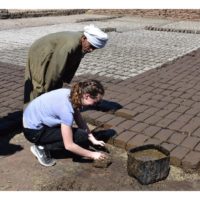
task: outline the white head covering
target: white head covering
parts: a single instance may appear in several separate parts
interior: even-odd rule
[[[84,27],[84,35],[85,35],[87,39],[90,44],[97,48],[103,48],[105,45],[108,39],[108,35],[101,30],[97,27],[92,24],[89,25]]]

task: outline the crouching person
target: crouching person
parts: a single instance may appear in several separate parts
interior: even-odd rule
[[[50,150],[56,150],[65,148],[67,150],[78,155],[96,160],[97,159],[102,159],[106,157],[104,153],[92,151],[84,148],[82,144],[89,140],[92,144],[97,145],[103,146],[105,145],[104,141],[97,140],[90,131],[87,125],[83,119],[80,113],[80,109],[85,106],[93,105],[101,101],[103,97],[104,93],[104,89],[100,82],[93,80],[88,80],[88,81],[76,83],[73,85],[71,89],[64,88],[51,91],[41,95],[29,103],[23,114],[23,125],[25,138],[29,141],[34,144],[30,149],[33,154],[43,166],[53,166],[56,162],[50,155]],[[74,120],[76,123],[78,128],[72,127]]]

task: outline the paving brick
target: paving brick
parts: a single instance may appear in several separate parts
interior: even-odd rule
[[[171,103],[178,104],[178,105],[182,104],[183,100],[182,98],[174,98],[171,102]]]
[[[182,143],[181,142],[181,146],[186,147],[192,150],[194,149],[196,145],[200,142],[200,138],[196,137],[189,136],[191,137],[186,137]]]
[[[178,112],[172,112],[165,116],[166,119],[171,119],[175,120],[182,114]]]
[[[199,138],[200,138],[200,128],[197,129],[190,135],[195,136]]]
[[[133,109],[138,107],[140,104],[134,102],[130,103],[123,107],[126,109],[133,110]]]
[[[153,115],[153,116],[150,117],[144,120],[144,122],[151,125],[155,125],[156,123],[162,119],[161,117]]]
[[[145,105],[141,105],[137,107],[133,110],[136,112],[141,113],[147,110],[148,108],[149,107]]]
[[[114,118],[115,116],[111,114],[107,114],[105,113],[104,115],[99,117],[100,118],[95,119],[95,124],[96,124],[100,125],[105,123],[110,120]]]
[[[142,113],[138,114],[138,115],[134,117],[134,120],[139,122],[143,122],[143,121],[151,116],[150,114]]]
[[[150,138],[149,137],[142,134],[139,134],[137,135],[128,141],[126,145],[126,150],[128,150],[128,149],[142,145],[143,145],[146,140]]]
[[[191,151],[184,157],[183,161],[182,159],[182,164],[183,168],[190,169],[198,169],[200,165],[200,156],[199,152]]]
[[[165,119],[162,119],[155,124],[158,126],[159,126],[163,128],[166,128],[173,122],[175,121],[173,119],[169,119],[163,118]]]
[[[132,120],[127,120],[123,122],[118,125],[117,127],[119,127],[123,128],[127,130],[134,126],[136,123],[137,125],[137,122]]]
[[[161,128],[156,126],[150,125],[152,126],[150,126],[145,129],[143,130],[145,131],[143,131],[145,135],[151,137],[155,135],[160,129],[161,131]]]
[[[187,148],[179,146],[178,146],[172,150],[170,154],[170,164],[180,167],[181,166],[181,162],[182,160],[185,156],[190,150]]]
[[[192,107],[196,109],[200,109],[200,102],[195,102]]]
[[[122,109],[117,110],[115,113],[116,116],[119,116],[127,119],[131,119],[136,115],[139,113],[131,110],[130,110],[122,108]]]
[[[171,103],[167,105],[162,109],[170,111],[174,111],[178,106],[177,104],[173,104]]]
[[[121,127],[117,127],[115,126],[110,129],[113,129],[115,132],[116,130],[117,135],[120,135],[123,131],[124,133],[125,129]]]
[[[185,124],[185,122],[183,121],[175,120],[175,121],[171,123],[168,127],[168,128],[172,130],[179,131]]]
[[[152,115],[159,111],[160,109],[152,107],[147,109],[146,108],[145,113],[146,113],[150,115]]]
[[[195,123],[197,122],[190,121],[190,122],[181,128],[181,131],[188,133],[188,135],[191,135],[198,127],[199,129],[200,124]]]
[[[134,132],[142,133],[144,129],[145,129],[150,125],[143,123],[140,122],[138,123],[131,128],[129,129]]]
[[[161,129],[155,136],[154,134],[154,138],[156,138],[163,142],[164,141],[166,141],[173,133],[174,132],[168,129]]]
[[[187,106],[191,108],[194,103],[194,101],[187,99],[188,100],[184,100],[182,103],[182,105]],[[186,112],[187,112],[187,111],[186,110]]]
[[[114,145],[121,148],[125,148],[128,141],[138,133],[135,133],[131,131],[126,131],[124,132],[123,132],[118,136],[114,138]]]
[[[176,146],[177,145],[166,142],[164,142],[160,145],[169,151],[171,152]]]
[[[171,113],[171,110],[162,109],[156,113],[155,114],[155,115],[160,117],[164,117],[170,113]]]
[[[173,133],[169,139],[167,140],[170,144],[171,143],[178,145],[182,143],[182,142],[187,136],[183,134],[177,133]]]
[[[186,125],[194,116],[186,114],[183,114],[176,119],[179,121],[185,122]]]
[[[153,95],[152,98],[153,99],[159,100],[164,98],[166,96],[158,94],[157,95]]]
[[[158,139],[154,138],[151,138],[147,139],[144,143],[144,145],[150,144],[159,145],[161,144],[161,141]]]
[[[185,113],[186,111],[190,109],[190,107],[186,106],[179,106],[173,110],[176,112]]]
[[[120,117],[116,117],[112,119],[106,122],[105,121],[104,127],[111,127],[116,126],[127,119]]]

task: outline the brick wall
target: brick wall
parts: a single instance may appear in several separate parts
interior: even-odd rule
[[[93,9],[94,10],[89,10],[88,13],[102,14],[106,14],[111,15],[109,14],[118,15],[126,15],[137,16],[146,17],[167,18],[180,19],[195,20],[199,20],[200,18],[200,9],[106,9],[101,9],[97,10]]]

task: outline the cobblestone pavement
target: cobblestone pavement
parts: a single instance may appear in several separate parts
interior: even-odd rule
[[[98,111],[91,110],[83,113],[87,120],[96,125],[104,124],[104,128],[112,128],[117,131],[117,135],[109,142],[118,147],[127,149],[136,146],[149,143],[161,144],[171,152],[171,164],[182,167],[186,169],[198,169],[200,162],[200,91],[199,86],[200,50],[196,50],[200,47],[200,34],[175,33],[164,31],[152,31],[143,29],[146,26],[165,26],[180,23],[183,29],[188,29],[194,26],[198,29],[197,22],[186,23],[169,20],[137,18],[135,17],[123,17],[98,21],[87,21],[88,18],[98,18],[98,16],[79,15],[73,18],[73,16],[67,17],[50,17],[50,23],[47,18],[37,19],[38,23],[34,19],[23,19],[22,24],[15,26],[14,20],[8,22],[5,28],[2,28],[0,32],[0,101],[0,130],[1,135],[17,128],[21,122],[21,116],[23,93],[23,83],[24,69],[28,48],[34,40],[48,33],[66,30],[81,30],[87,24],[92,23],[97,24],[100,28],[112,27],[116,28],[116,32],[109,32],[109,41],[107,46],[102,50],[97,50],[91,54],[85,56],[78,71],[74,80],[91,77],[101,80],[106,87],[106,100],[116,102],[123,107],[113,111],[105,110],[104,105],[110,106],[112,102],[108,102],[102,105],[104,110]],[[6,23],[0,20],[0,28],[2,23]],[[7,26],[11,23],[11,29]],[[28,22],[31,22],[32,28]],[[16,24],[20,24],[18,20]]]
[[[30,23],[35,27],[29,27],[17,28],[10,19],[6,25],[7,29],[0,31],[0,45],[1,43],[0,58],[1,62],[9,63],[17,65],[24,66],[26,62],[28,49],[33,41],[44,35],[54,32],[68,30],[77,31],[81,31],[86,24],[93,23],[102,28],[109,27],[116,28],[116,32],[112,32],[108,33],[110,38],[108,44],[103,51],[98,50],[91,54],[86,56],[84,60],[83,60],[77,73],[79,75],[86,73],[103,75],[108,77],[119,78],[124,80],[144,72],[150,69],[160,66],[165,63],[172,60],[200,47],[200,34],[189,34],[153,31],[149,31],[144,29],[145,26],[166,26],[177,22],[172,20],[136,18],[126,17],[121,17],[114,19],[99,21],[86,21],[89,19],[102,19],[109,16],[103,16],[99,17],[96,15],[77,15],[73,18],[72,16],[66,17],[51,17],[48,19],[47,17],[42,20],[30,19],[29,23]],[[192,22],[190,23],[182,23],[182,28],[190,28]],[[25,24],[27,26],[29,19],[22,19],[21,24]],[[9,23],[11,23],[11,27],[15,29],[8,29]],[[19,18],[16,23],[20,25]],[[197,22],[193,22],[194,26],[196,26]],[[77,21],[81,21],[82,18],[82,22],[76,23]],[[5,23],[3,19],[1,23]]]

